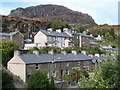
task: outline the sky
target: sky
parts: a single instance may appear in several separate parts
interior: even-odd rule
[[[119,0],[33,0],[35,1],[31,0],[20,0],[18,3],[18,0],[1,0],[0,5],[0,14],[4,15],[8,15],[10,12],[10,11],[19,7],[21,7],[26,8],[26,7],[39,5],[50,4],[62,5],[69,8],[70,9],[75,10],[73,11],[78,11],[80,12],[89,14],[94,19],[96,23],[100,25],[102,24],[117,25],[118,23],[118,4]]]

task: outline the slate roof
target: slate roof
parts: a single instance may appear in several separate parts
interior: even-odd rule
[[[9,33],[0,33],[0,35],[9,36],[15,35],[17,32],[13,32]]]
[[[81,33],[76,33],[79,35],[85,37],[93,38],[93,36],[88,35]]]
[[[99,43],[96,42],[90,42],[90,45],[95,45]]]
[[[61,54],[55,54],[54,56],[50,54],[42,54],[38,55],[34,54],[24,54],[18,56],[27,64],[40,63],[48,63],[53,61],[53,57],[54,58],[54,62],[58,62],[69,61],[81,61],[88,60],[92,60],[92,58],[83,54],[79,53],[78,54],[74,55],[76,54],[65,54],[67,55]]]
[[[97,57],[98,56],[94,56],[92,61],[94,62],[92,63],[96,62],[96,61],[101,63],[104,62],[105,57],[101,56]]]
[[[61,33],[54,31],[42,30],[39,30],[45,34],[45,35],[50,36],[63,37],[72,37],[67,34],[62,32]]]

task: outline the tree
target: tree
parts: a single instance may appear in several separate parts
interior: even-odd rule
[[[56,88],[55,85],[53,76],[51,76],[50,84],[49,85],[50,89],[52,89],[52,90]]]
[[[34,72],[30,77],[28,81],[28,88],[42,88],[46,89],[49,88],[49,81],[47,75],[47,74],[44,70],[43,72],[39,70],[39,71]]]
[[[18,47],[15,42],[7,41],[0,41],[1,46],[0,47],[1,51],[0,49],[1,52],[0,53],[2,53],[2,64],[6,67],[7,66],[7,62],[13,57],[14,51],[16,49],[18,49]]]
[[[65,76],[64,79],[67,80],[67,84],[69,84],[71,82],[78,82],[79,79],[84,77],[87,78],[89,77],[89,75],[87,71],[83,70],[73,70],[71,71],[69,76]]]
[[[13,79],[12,76],[10,76],[3,68],[2,73],[2,89],[8,88],[11,89],[15,89],[15,87],[12,82]]]
[[[86,28],[85,27],[85,26],[78,26],[75,30],[81,33],[83,33],[83,30],[84,32]]]
[[[116,79],[116,66],[113,62],[107,61],[106,62],[100,65],[100,69],[97,71],[93,77],[90,77],[86,79],[86,78],[81,79],[81,81],[79,85],[80,88],[114,88],[117,86],[115,85]]]
[[[105,39],[108,41],[113,41],[113,36],[109,34],[111,33],[107,32],[105,35]]]
[[[106,52],[102,50],[97,47],[93,48],[90,48],[88,51],[89,54],[102,54]]]
[[[66,23],[63,22],[59,20],[53,20],[50,27],[55,31],[57,29],[70,28],[70,26]]]

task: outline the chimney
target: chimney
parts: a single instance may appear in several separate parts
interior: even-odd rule
[[[64,50],[60,52],[63,54],[66,55],[68,53]]]
[[[93,57],[93,54],[89,54],[88,56]]]
[[[77,53],[77,51],[73,50],[72,49],[72,53],[76,55]]]
[[[48,28],[47,30],[49,31],[53,31],[52,28]]]
[[[53,54],[53,50],[51,50],[47,52],[49,53],[47,54]]]
[[[14,52],[14,56],[19,56],[20,55],[20,51],[19,50],[15,50]]]
[[[64,33],[66,31],[68,31],[68,28],[63,28]]]
[[[38,50],[34,50],[33,53],[34,54],[39,55],[39,51]]]
[[[99,57],[100,55],[99,54],[95,54],[95,56]]]
[[[57,32],[61,33],[61,29],[56,29],[56,33]]]
[[[83,53],[85,55],[86,55],[86,51],[85,52],[84,50],[80,52]]]

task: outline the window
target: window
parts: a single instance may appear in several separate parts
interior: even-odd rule
[[[57,67],[56,63],[54,63],[53,67]]]
[[[83,66],[83,70],[84,69],[89,71],[89,66]]]
[[[67,68],[69,65],[69,63],[67,63]]]
[[[69,70],[66,70],[66,75],[69,75]]]
[[[36,70],[39,70],[39,64],[36,64]]]
[[[48,78],[50,78],[49,73],[47,73]]]
[[[31,73],[28,73],[28,80],[31,75]]]
[[[77,62],[77,65],[80,65],[80,62]]]

